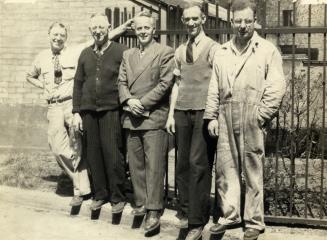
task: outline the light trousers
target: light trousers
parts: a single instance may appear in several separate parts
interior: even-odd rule
[[[76,151],[74,150],[73,145],[74,141],[77,145],[81,146],[80,138],[76,139],[71,139],[76,135],[69,134],[69,130],[71,126],[73,114],[72,113],[72,101],[68,100],[61,103],[57,103],[49,104],[48,107],[47,117],[48,121],[48,140],[50,148],[54,155],[59,165],[73,181],[74,189],[74,195],[77,196],[89,194],[91,192],[89,179],[85,161],[84,159],[81,159],[80,150]]]

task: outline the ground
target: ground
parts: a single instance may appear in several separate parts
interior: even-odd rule
[[[90,220],[90,213],[89,209],[90,201],[84,202],[78,216],[70,216],[70,209],[68,205],[70,197],[65,197],[49,192],[43,192],[36,190],[26,190],[3,186],[0,189],[0,239],[11,240],[70,240],[77,239],[82,240],[95,239],[99,240],[110,239],[128,240],[151,239],[156,240],[163,239],[167,240],[178,239],[179,231],[175,226],[177,222],[174,211],[167,209],[161,219],[161,230],[160,234],[149,238],[144,237],[143,227],[132,230],[133,220],[130,214],[131,206],[127,205],[121,218],[120,225],[112,225],[111,205],[107,204],[102,208],[99,218],[96,220]],[[326,230],[319,229],[282,227],[280,226],[268,226],[265,233],[258,240],[325,240]],[[210,222],[205,229],[203,240],[215,239],[232,240],[242,240],[243,233],[241,229],[237,229],[229,231],[221,238],[212,238],[208,233],[208,229],[212,223]]]
[[[90,220],[91,214],[89,208],[90,200],[86,201],[82,206],[78,215],[74,217],[70,216],[71,211],[69,204],[72,194],[72,184],[68,177],[63,174],[51,153],[47,150],[33,150],[1,149],[0,158],[0,239],[45,240],[59,239],[63,240],[78,239],[121,239],[125,240],[134,239],[145,239],[142,226],[138,229],[132,229],[133,220],[130,214],[132,207],[128,204],[123,214],[120,225],[112,225],[111,208],[108,203],[103,207],[98,220]],[[300,228],[289,226],[267,226],[266,232],[258,240],[325,240],[326,229]],[[150,239],[176,239],[181,240],[185,234],[176,228],[177,221],[176,212],[170,208],[165,210],[164,214],[161,219],[161,233]],[[211,238],[207,230],[212,224],[212,219],[205,229],[203,240],[213,239],[234,240],[241,240],[243,235],[242,229],[231,230],[221,238]],[[169,173],[173,171],[174,166],[172,161],[169,168]],[[168,183],[173,186],[174,181],[171,175]],[[169,196],[174,196],[172,191]]]
[[[81,240],[98,239],[96,240],[113,239],[143,239],[143,236],[140,231],[132,231],[126,226],[113,226],[101,221],[91,221],[86,217],[80,217],[76,218],[70,217],[65,214],[49,210],[43,210],[22,206],[18,206],[14,204],[1,204],[0,209],[1,213],[0,222],[0,238],[8,240],[16,240],[20,239],[33,240],[45,239],[50,240],[59,240],[57,239],[73,240],[77,239]]]

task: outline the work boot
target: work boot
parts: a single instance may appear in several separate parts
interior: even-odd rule
[[[252,228],[246,228],[244,235],[244,236],[243,240],[257,240],[257,239],[259,236],[261,232],[260,231],[260,230]]]
[[[219,234],[223,234],[226,230],[230,229],[234,229],[240,227],[241,227],[241,223],[235,223],[226,225],[218,223],[214,225],[209,228],[209,232],[214,235]]]
[[[83,200],[84,200],[82,196],[74,196],[70,202],[69,205],[73,207],[81,206],[83,202]]]
[[[177,227],[181,229],[184,229],[188,228],[188,218],[186,217],[181,217],[179,220],[179,224],[178,222]]]
[[[103,205],[106,203],[106,200],[101,199],[99,200],[94,199],[91,204],[90,207],[91,210],[94,211],[100,209],[102,206]]]
[[[185,239],[186,240],[197,240],[201,238],[202,236],[203,226],[199,226],[201,227],[197,227],[190,230],[187,235]]]
[[[112,212],[113,214],[117,214],[122,212],[126,203],[127,202],[120,202],[116,203],[112,203]]]
[[[149,210],[146,216],[145,225],[145,232],[151,232],[160,226],[160,212],[157,210]]]
[[[135,216],[144,216],[146,214],[146,210],[144,206],[139,206],[141,207],[136,207],[132,210],[131,214]]]
[[[228,228],[228,226],[226,225],[220,224],[218,223],[214,225],[209,228],[210,233],[213,234],[221,234],[225,232]]]

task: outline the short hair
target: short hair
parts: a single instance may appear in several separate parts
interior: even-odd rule
[[[54,22],[49,26],[48,33],[49,35],[51,31],[54,27],[59,27],[64,29],[67,37],[67,30],[66,26],[62,23],[58,22]]]
[[[108,26],[112,26],[111,25],[108,20],[108,17],[103,13],[95,13],[90,16],[89,25],[90,28],[91,22],[92,20],[97,17],[102,17],[106,19],[108,24]]]
[[[247,8],[250,8],[253,12],[255,16],[256,13],[256,5],[254,1],[252,0],[233,0],[231,6],[232,13],[233,12],[243,10]]]
[[[184,10],[192,7],[198,7],[200,9],[202,13],[204,13],[205,5],[206,1],[204,0],[185,0],[181,1],[181,2],[179,6]]]
[[[156,23],[155,19],[150,12],[146,11],[143,11],[140,13],[135,17],[134,18],[134,22],[135,20],[136,19],[140,17],[146,17],[150,19],[151,19],[152,24],[154,28],[156,27]]]

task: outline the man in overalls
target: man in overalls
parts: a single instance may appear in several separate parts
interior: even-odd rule
[[[255,4],[247,0],[236,0],[232,5],[233,18],[232,25],[235,34],[233,38],[222,46],[215,56],[212,75],[210,82],[206,108],[204,118],[211,120],[208,125],[209,134],[216,137],[219,135],[217,149],[216,180],[220,205],[223,215],[216,224],[209,229],[214,234],[222,234],[228,229],[239,226],[243,219],[245,226],[244,240],[256,240],[260,233],[264,231],[263,176],[264,142],[265,128],[267,122],[271,120],[278,110],[285,92],[285,83],[282,65],[282,58],[276,47],[268,41],[262,38],[254,31],[255,17]],[[242,182],[245,182],[245,196],[244,215],[241,217],[241,190]]]

